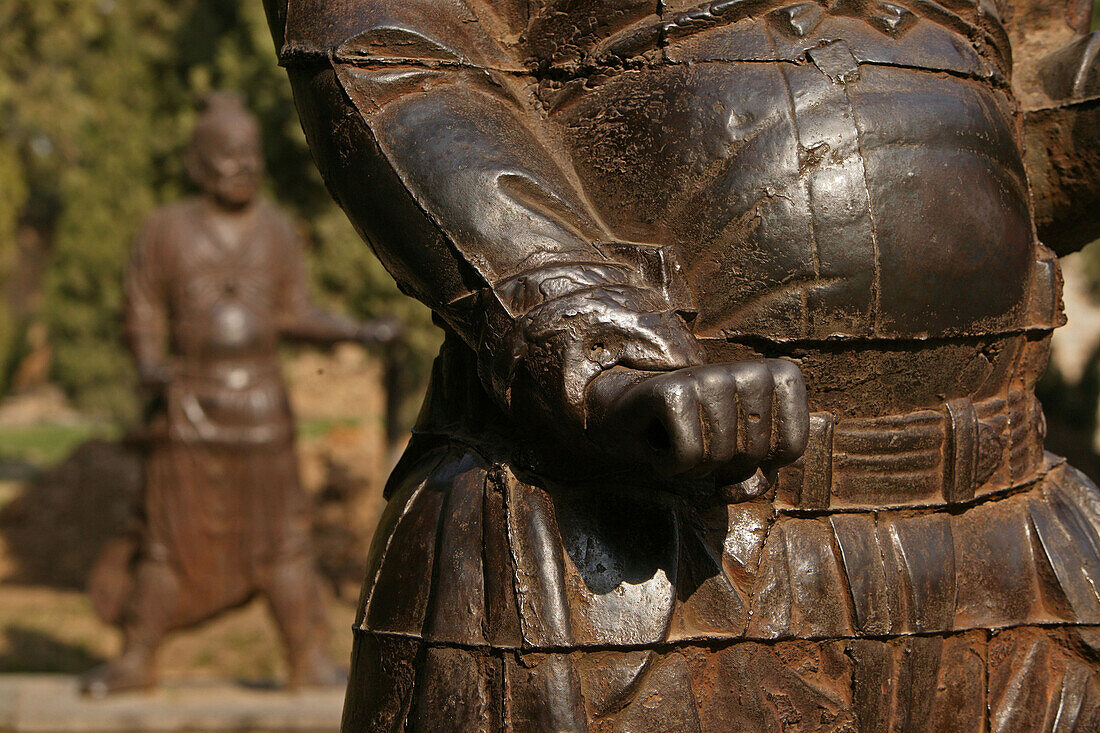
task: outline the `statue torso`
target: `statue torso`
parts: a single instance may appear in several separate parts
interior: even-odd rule
[[[537,91],[590,198],[612,230],[625,239],[675,245],[699,310],[694,330],[718,358],[735,358],[746,344],[767,344],[763,351],[808,354],[821,370],[807,375],[824,408],[837,384],[887,376],[889,367],[878,358],[850,363],[844,352],[923,352],[908,362],[915,371],[894,396],[898,410],[1001,387],[1014,370],[995,361],[1019,358],[1018,350],[999,343],[1015,334],[1053,324],[1054,268],[1038,263],[1027,186],[1006,70],[1007,41],[994,15],[961,1],[954,12],[931,2],[877,2],[796,3],[727,2],[635,21],[551,62]],[[846,385],[840,404],[858,396]],[[980,360],[989,362],[966,379]]]
[[[314,34],[338,45],[366,26],[394,58],[420,54],[429,66],[437,53],[486,67],[493,84],[519,94],[532,121],[615,239],[669,246],[678,254],[697,315],[691,325],[713,361],[769,355],[795,357],[804,369],[814,408],[838,413],[889,414],[942,404],[945,399],[999,395],[1017,375],[1041,372],[1043,338],[1058,321],[1057,265],[1036,243],[1011,76],[1011,47],[994,0],[827,0],[793,3],[788,0],[556,0],[495,2],[454,0],[441,15],[467,18],[458,30],[434,17],[332,15],[340,29],[310,25],[305,10],[293,24],[288,48],[327,47]],[[410,28],[411,51],[386,46],[389,29]],[[353,57],[369,59],[375,50],[348,42]]]
[[[271,225],[267,204],[258,204],[254,215],[232,228],[220,228],[194,201],[182,204],[169,251],[175,270],[169,286],[170,321],[174,348],[184,362],[210,363],[224,361],[273,359],[277,342],[281,276],[285,263],[280,261],[279,230]]]
[[[698,332],[707,338],[752,335],[776,340],[953,336],[1015,329],[1020,325],[1030,271],[1033,240],[1026,179],[1015,134],[1012,101],[985,59],[955,30],[893,4],[901,19],[894,30],[868,9],[854,16],[832,14],[810,2],[694,31],[655,50],[660,56],[609,76],[544,91],[584,185],[610,226],[627,238],[675,244],[687,268],[700,312]]]
[[[278,364],[278,325],[284,294],[286,263],[281,214],[266,202],[261,202],[253,215],[231,227],[220,226],[205,212],[199,202],[192,200],[175,205],[168,213],[172,220],[171,233],[161,250],[169,276],[166,296],[171,337],[178,374],[169,387],[168,412],[171,434],[186,440],[238,443],[264,443],[285,438],[290,432],[290,411]]]

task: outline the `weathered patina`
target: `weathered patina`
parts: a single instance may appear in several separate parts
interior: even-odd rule
[[[94,695],[154,684],[154,654],[165,633],[200,622],[262,594],[267,599],[288,651],[291,685],[332,684],[343,679],[323,648],[328,629],[310,547],[310,504],[300,486],[294,446],[292,417],[276,351],[281,337],[290,336],[324,343],[342,340],[374,342],[392,337],[396,326],[386,320],[364,325],[317,309],[310,300],[301,240],[288,216],[257,193],[263,167],[258,124],[233,94],[215,94],[200,117],[185,162],[202,194],[161,208],[146,222],[136,240],[126,283],[126,325],[141,380],[151,398],[145,438],[148,444],[140,535],[131,558],[125,542],[112,544],[101,561],[92,592],[102,613],[124,630],[123,654],[86,677],[84,689]]]
[[[269,19],[315,158],[332,192],[403,289],[431,306],[447,335],[417,432],[388,486],[389,507],[377,533],[359,615],[344,730],[935,731],[1100,730],[1100,493],[1086,478],[1043,450],[1043,416],[1032,392],[1061,316],[1057,257],[1100,233],[1100,39],[1087,35],[1089,3],[1030,0],[531,0],[267,0]]]

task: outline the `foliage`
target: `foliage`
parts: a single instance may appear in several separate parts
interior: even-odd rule
[[[0,426],[0,462],[19,464],[28,464],[38,467],[53,466],[70,454],[76,447],[92,439],[116,440],[121,434],[117,426],[106,423],[84,424],[48,424],[28,426]]]
[[[26,201],[27,193],[25,180],[14,149],[0,140],[0,283],[10,276],[17,255],[15,243],[19,214]],[[4,388],[16,347],[16,325],[14,315],[8,311],[3,299],[0,299],[0,392]]]
[[[156,206],[186,193],[180,156],[195,117],[198,100],[215,88],[239,88],[261,120],[272,196],[291,209],[304,224],[304,234],[313,245],[313,263],[321,296],[329,302],[364,317],[397,310],[409,323],[419,362],[425,362],[435,340],[424,309],[406,301],[344,220],[323,187],[300,130],[284,70],[278,68],[260,2],[222,3],[196,0],[5,0],[0,10],[0,146],[0,281],[10,258],[16,226],[32,227],[51,246],[43,309],[55,353],[54,378],[86,410],[125,418],[135,414],[130,363],[121,343],[121,281],[131,237],[139,224]],[[14,327],[0,310],[0,375],[4,374]]]

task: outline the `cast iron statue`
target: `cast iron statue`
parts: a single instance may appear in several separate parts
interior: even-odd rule
[[[234,94],[213,94],[198,121],[185,162],[202,194],[156,211],[138,235],[126,281],[126,324],[141,381],[155,396],[149,420],[142,535],[130,590],[117,619],[125,634],[122,655],[87,676],[84,690],[95,695],[154,685],[154,654],[166,632],[196,624],[262,593],[268,601],[287,650],[290,685],[328,685],[344,679],[325,651],[326,621],[311,550],[309,502],[299,484],[291,415],[276,349],[281,335],[323,342],[346,340],[376,343],[396,336],[396,324],[385,319],[363,325],[316,309],[309,297],[301,242],[289,217],[257,193],[263,168],[258,124]]]
[[[1100,731],[1100,492],[1085,477],[1043,450],[1043,414],[1032,393],[1060,314],[1057,252],[1071,251],[1100,232],[1100,37],[1086,35],[1090,3],[1063,0],[267,0],[268,16],[315,159],[339,202],[403,289],[431,306],[447,335],[415,436],[388,484],[389,505],[375,539],[357,623],[344,731]]]

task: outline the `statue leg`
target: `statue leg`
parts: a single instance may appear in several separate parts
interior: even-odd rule
[[[156,653],[165,636],[172,631],[191,627],[223,611],[241,606],[254,596],[255,589],[246,573],[227,564],[220,573],[188,573],[180,567],[187,567],[187,559],[170,552],[161,543],[153,542],[147,548],[134,573],[134,586],[122,616],[123,650],[118,657],[90,672],[82,681],[82,691],[97,698],[121,690],[149,688],[156,684],[155,663]],[[224,543],[212,541],[206,549],[230,561],[234,559]]]
[[[328,629],[321,582],[316,572],[310,554],[303,553],[277,563],[272,567],[264,591],[287,652],[290,686],[330,686],[344,683],[344,675],[324,647]]]
[[[82,691],[94,697],[101,697],[120,690],[149,688],[156,684],[155,665],[156,652],[166,633],[172,629],[186,624],[181,603],[181,582],[167,561],[156,559],[148,559],[141,562],[135,574],[135,586],[123,620],[123,651],[118,657],[90,672],[82,681]]]
[[[292,687],[343,685],[345,680],[344,673],[333,661],[325,646],[329,629],[326,615],[324,585],[317,571],[311,544],[312,516],[310,502],[299,483],[299,469],[293,444],[287,441],[250,456],[247,466],[247,481],[252,489],[260,492],[255,502],[266,509],[254,518],[253,565],[256,590],[265,596],[285,647],[289,670],[288,684]]]

